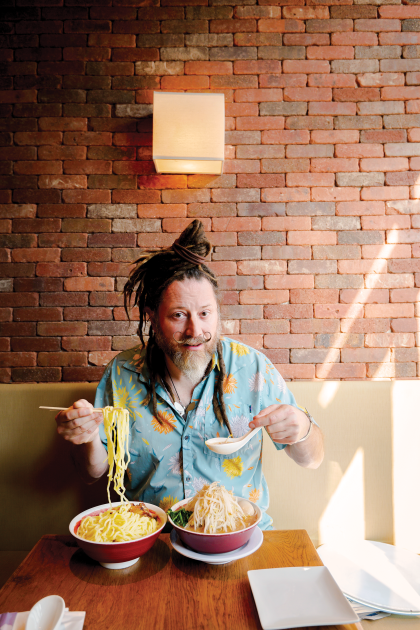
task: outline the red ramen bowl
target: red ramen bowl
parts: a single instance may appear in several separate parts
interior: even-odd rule
[[[82,538],[76,533],[83,518],[87,516],[94,516],[108,509],[111,505],[107,503],[87,510],[77,515],[71,522],[69,528],[72,535],[77,541],[78,544],[88,556],[97,561],[104,567],[110,569],[120,569],[128,567],[136,563],[140,557],[146,553],[154,544],[158,538],[167,521],[167,515],[162,509],[152,504],[144,503],[145,506],[156,514],[159,518],[159,528],[154,532],[146,536],[129,541],[123,542],[94,542]],[[111,504],[112,507],[118,507],[120,503],[116,502]],[[130,501],[134,505],[138,505],[140,502]]]
[[[215,554],[226,553],[238,549],[248,542],[254,530],[262,518],[262,513],[259,507],[255,503],[248,501],[252,506],[256,515],[256,519],[251,525],[244,529],[234,532],[211,534],[187,530],[174,523],[168,514],[168,519],[171,524],[176,530],[178,535],[182,542],[195,551],[202,553]],[[191,499],[185,499],[172,506],[172,510],[174,511],[188,504]],[[240,501],[244,497],[234,497]]]

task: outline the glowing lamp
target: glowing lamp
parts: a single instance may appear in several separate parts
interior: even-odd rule
[[[154,92],[153,113],[153,159],[157,173],[198,174],[209,174],[222,175],[224,155],[224,141],[225,119],[224,94],[208,93],[184,93]]]

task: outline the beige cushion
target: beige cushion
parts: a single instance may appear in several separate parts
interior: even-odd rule
[[[326,457],[318,471],[299,468],[285,453],[276,451],[269,438],[264,439],[263,467],[269,484],[271,500],[269,512],[277,529],[302,528],[308,531],[315,544],[343,535],[361,535],[367,538],[404,545],[420,553],[420,515],[418,507],[417,484],[420,477],[420,423],[418,417],[420,386],[418,380],[390,382],[296,382],[289,385],[299,403],[306,406],[320,425],[325,437]],[[0,521],[0,550],[29,550],[44,533],[67,533],[70,520],[83,509],[106,502],[105,478],[91,486],[84,485],[76,476],[64,441],[56,435],[54,411],[39,410],[39,405],[68,406],[81,397],[93,402],[96,384],[67,383],[1,385],[2,419],[2,438],[0,442],[0,499],[3,517]]]

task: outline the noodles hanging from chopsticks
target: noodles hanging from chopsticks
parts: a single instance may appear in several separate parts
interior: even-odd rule
[[[114,489],[120,497],[121,503],[128,502],[125,496],[124,475],[130,461],[129,446],[129,413],[127,409],[117,408],[108,406],[103,408],[104,424],[105,434],[107,438],[108,458],[108,466],[109,464],[107,490],[109,502],[111,505],[110,490],[112,480],[114,484]]]
[[[125,542],[146,536],[157,530],[160,526],[160,520],[156,513],[148,509],[142,502],[138,505],[131,504],[125,496],[124,476],[130,461],[129,446],[129,413],[127,409],[108,406],[103,408],[104,428],[107,439],[108,458],[108,478],[107,491],[110,508],[98,514],[86,516],[81,522],[77,530],[77,534],[84,539],[96,542]],[[120,497],[121,502],[119,506],[111,507],[110,489],[112,481],[116,492]]]

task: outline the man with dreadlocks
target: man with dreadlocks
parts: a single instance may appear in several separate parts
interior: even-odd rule
[[[268,488],[262,472],[262,438],[259,432],[240,450],[229,456],[218,455],[207,448],[204,441],[216,437],[241,436],[251,428],[264,426],[278,450],[283,449],[300,466],[317,468],[323,459],[323,435],[307,411],[299,406],[280,375],[265,355],[237,342],[221,336],[221,330],[217,279],[205,262],[211,248],[200,221],[194,220],[170,247],[162,250],[144,251],[137,261],[124,288],[124,299],[127,312],[132,300],[139,310],[139,329],[140,345],[116,356],[107,367],[97,390],[95,408],[110,406],[128,408],[130,415],[130,463],[127,471],[126,494],[129,499],[159,504],[166,509],[183,498],[192,496],[206,483],[218,481],[238,496],[243,496],[257,503],[263,511],[262,528],[271,527],[272,519],[265,513],[268,506]],[[101,412],[94,412],[91,403],[81,400],[57,415],[58,432],[71,443],[76,466],[89,482],[97,479],[107,471],[106,444]]]

